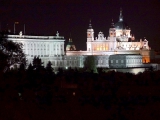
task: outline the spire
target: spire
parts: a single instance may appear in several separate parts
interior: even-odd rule
[[[91,21],[90,19],[89,25],[89,29],[92,29]]]
[[[114,23],[112,18],[111,27],[112,28],[114,28],[114,26],[115,28]]]
[[[69,38],[69,42],[72,42],[72,40],[73,39]]]
[[[71,32],[70,35],[69,42],[72,42]]]
[[[123,21],[122,10],[122,8],[120,8],[120,10],[119,21]]]

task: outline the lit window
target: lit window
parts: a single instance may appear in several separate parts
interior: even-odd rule
[[[121,63],[123,63],[123,60],[121,60]]]
[[[73,92],[73,96],[77,95],[75,94],[77,93]]]

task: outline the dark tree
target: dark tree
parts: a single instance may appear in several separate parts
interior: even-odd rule
[[[44,67],[42,65],[43,63],[40,58],[35,56],[33,60],[33,68],[36,69],[40,69]]]
[[[22,63],[21,62],[19,69],[20,71],[24,71],[25,69],[25,65]]]
[[[97,73],[96,63],[95,62],[95,57],[93,56],[87,56],[84,63],[84,67],[85,67],[87,71],[95,73]]]
[[[27,69],[28,71],[32,71],[33,69],[33,67],[31,63],[30,63]]]
[[[22,47],[23,47],[22,43],[19,43],[7,40],[7,37],[2,33],[0,33],[0,59],[1,65],[0,69],[3,70],[4,70],[4,72],[7,70],[13,65],[20,64],[18,65],[22,64],[26,65],[26,58],[24,53],[23,52]]]
[[[52,67],[52,63],[49,61],[46,66],[46,69],[48,73],[52,73],[53,69]]]
[[[63,69],[59,67],[58,70],[58,75],[62,75],[63,73]]]

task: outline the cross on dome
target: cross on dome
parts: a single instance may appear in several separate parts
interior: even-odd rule
[[[89,25],[89,29],[92,29],[92,26],[91,21],[90,19]]]
[[[122,8],[120,8],[120,10],[119,21],[123,21]]]

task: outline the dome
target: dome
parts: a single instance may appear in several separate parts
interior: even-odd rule
[[[69,39],[69,41],[66,46],[66,51],[72,51],[76,50],[76,48],[72,41],[72,39]]]
[[[118,29],[129,29],[128,25],[123,21],[122,9],[120,10],[119,21],[115,24],[115,28]]]
[[[118,29],[129,29],[128,25],[124,22],[123,21],[119,21],[115,24],[115,28]]]

